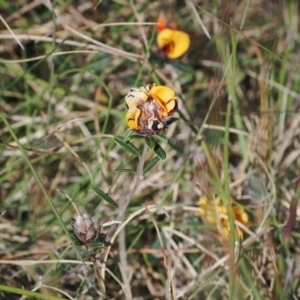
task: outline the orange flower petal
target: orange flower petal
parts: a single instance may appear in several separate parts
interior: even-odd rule
[[[166,21],[164,19],[160,18],[159,18],[157,22],[156,28],[157,26],[157,31],[159,32],[166,28],[167,26]]]
[[[188,34],[184,32],[170,29],[166,28],[159,32],[157,36],[157,43],[158,45],[161,49],[169,58],[174,59],[175,59],[183,55],[188,49],[190,45],[190,38]]]
[[[172,23],[170,27],[171,29],[176,30],[177,30],[177,24],[176,23]]]

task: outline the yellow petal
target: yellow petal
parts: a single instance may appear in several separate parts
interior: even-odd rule
[[[150,93],[153,97],[153,95],[161,99],[161,101],[165,103],[165,104],[169,102],[170,100],[175,98],[175,93],[171,88],[164,86],[153,86],[150,91]]]
[[[223,230],[227,237],[231,236],[230,235],[230,229],[226,227],[224,227]]]
[[[248,214],[246,212],[242,212],[244,213],[241,213],[240,217],[239,215],[240,220],[243,224],[247,225],[249,222]]]
[[[207,197],[203,196],[205,197],[201,197],[199,200],[199,205],[202,206],[206,206],[208,202]]]
[[[174,59],[175,59],[183,55],[188,49],[190,45],[190,38],[188,34],[184,32],[170,29],[171,28],[166,28],[159,32],[157,36],[157,43],[158,45],[161,49],[169,58]]]
[[[177,101],[175,99],[171,99],[166,105],[168,113],[170,114],[171,113],[174,111],[174,113],[177,107]]]
[[[162,48],[164,47],[172,41],[173,32],[174,30],[167,28],[164,29],[158,33],[157,38],[157,43],[160,48]]]
[[[205,196],[199,199],[199,216],[208,223],[212,225],[216,225],[220,235],[220,240],[223,240],[223,237],[227,236],[230,237],[230,222],[228,216],[228,210],[223,203],[220,197],[216,196],[213,204],[212,202],[213,200],[208,198]],[[248,214],[243,207],[238,206],[234,205],[230,206],[232,210],[235,220],[240,222],[246,226],[248,226],[250,221]],[[244,231],[236,225],[235,228],[235,232],[240,239],[243,239]]]
[[[163,116],[168,116],[171,112],[175,110],[177,106],[177,102],[175,97],[175,93],[171,88],[164,86],[153,86],[149,92],[150,94],[156,101],[162,109],[162,112]]]
[[[220,197],[216,197],[215,201],[217,206],[222,206],[222,199],[221,201]]]
[[[141,126],[140,125],[138,121],[139,121],[139,117],[141,113],[140,109],[134,106],[127,111],[126,118],[127,123],[128,127],[135,130],[139,130]]]
[[[218,206],[217,208],[220,214],[222,214],[227,215],[227,211],[225,207],[223,206]]]
[[[233,211],[234,213],[235,219],[239,221],[245,225],[247,225],[249,222],[249,218],[247,212],[245,212],[245,210],[241,207],[233,207]]]
[[[212,216],[207,216],[206,220],[208,223],[213,225],[217,223],[216,217],[211,215]]]
[[[144,92],[143,92],[138,89],[132,89],[125,98],[126,103],[129,108],[130,108],[134,106],[138,106],[142,104],[148,100],[148,95]]]

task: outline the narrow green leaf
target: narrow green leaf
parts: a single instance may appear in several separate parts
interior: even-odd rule
[[[98,195],[105,201],[115,207],[118,208],[118,204],[107,194],[101,190],[97,188],[94,188],[93,191]]]
[[[79,184],[75,184],[74,183],[73,188],[71,192],[71,199],[73,199],[77,197],[79,193],[80,189],[80,185]]]
[[[147,137],[146,136],[145,141],[149,148],[153,150],[156,144],[156,143],[153,137]]]
[[[164,135],[160,134],[162,135],[156,135],[154,136],[156,140],[162,141],[167,143],[168,142],[168,138]]]
[[[179,70],[183,72],[182,73],[190,74],[194,74],[193,68],[192,68],[190,64],[185,63],[178,61],[174,61],[176,60],[172,61],[172,66],[173,66]]]
[[[76,235],[72,232],[70,232],[70,237],[75,245],[76,246],[82,246],[83,244],[81,241],[80,242]]]
[[[156,143],[154,149],[153,149],[156,155],[162,160],[164,160],[166,158],[166,154],[164,150],[162,148],[158,143]]]
[[[134,140],[135,139],[143,139],[146,137],[136,134],[132,134],[129,139],[130,139],[130,141]]]
[[[114,138],[115,142],[126,151],[136,156],[140,157],[140,153],[138,148],[136,147],[130,142],[125,143],[123,139],[123,137],[118,136]]]
[[[93,242],[90,244],[91,248],[95,249],[96,248],[101,248],[105,246],[104,242],[98,241],[94,242]]]
[[[161,160],[158,156],[154,156],[149,162],[145,168],[144,169],[143,173],[144,175],[148,172]]]
[[[127,142],[130,138],[130,137],[133,133],[133,131],[129,129],[124,133],[123,138],[124,142]]]
[[[127,147],[128,152],[129,152],[136,156],[140,157],[141,154],[140,153],[139,149],[130,142],[128,142],[125,144]]]
[[[64,300],[67,298],[62,298],[48,295],[44,295],[40,293],[36,292],[29,291],[24,289],[4,285],[0,284],[0,291],[4,291],[9,293],[21,295],[36,299],[55,300]],[[12,297],[8,296],[10,299],[14,297],[11,295]],[[6,297],[5,297],[6,299],[8,298]]]
[[[120,169],[116,169],[115,172],[116,173],[121,173],[126,172],[136,174],[136,171],[135,171],[131,169],[119,168]]]

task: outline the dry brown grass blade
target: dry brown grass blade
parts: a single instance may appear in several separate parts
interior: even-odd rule
[[[5,26],[11,34],[15,39],[21,48],[24,50],[24,47],[20,41],[9,26],[2,16],[0,14],[0,19]]]
[[[162,239],[161,234],[156,221],[153,216],[150,210],[149,211],[147,206],[145,206],[146,211],[149,215],[156,230],[156,231],[160,245],[163,257],[163,263],[168,280],[169,287],[168,288],[168,299],[175,300],[174,295],[172,283],[172,278],[170,272],[169,264],[167,256],[165,247]]]

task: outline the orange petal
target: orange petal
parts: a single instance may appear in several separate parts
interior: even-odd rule
[[[159,32],[166,28],[167,27],[166,22],[164,19],[160,18],[157,20],[157,24],[156,27],[158,32]]]
[[[172,30],[177,30],[177,28],[178,28],[176,23],[172,23],[170,27]]]

